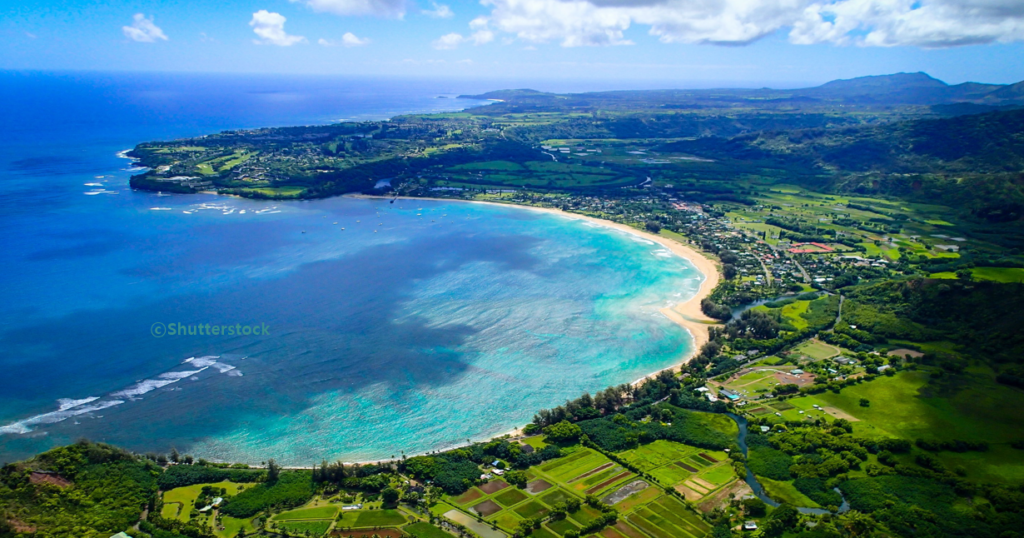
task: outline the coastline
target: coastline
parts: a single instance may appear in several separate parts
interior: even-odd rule
[[[632,382],[631,385],[637,385],[663,371],[676,369],[691,360],[709,339],[709,326],[720,322],[707,316],[701,311],[700,304],[720,282],[721,276],[718,263],[703,253],[689,246],[667,237],[640,230],[624,224],[585,215],[563,211],[558,209],[499,202],[426,197],[400,197],[395,199],[412,200],[424,200],[486,204],[527,209],[572,219],[577,219],[634,235],[657,243],[679,256],[688,260],[704,277],[697,292],[693,296],[686,300],[660,310],[665,317],[683,328],[690,334],[693,340],[693,347],[690,352],[673,365],[648,374]],[[355,194],[343,196],[360,199],[392,199],[392,197]]]
[[[693,348],[672,365],[650,373],[630,383],[633,387],[656,376],[663,371],[677,369],[695,356],[703,345],[709,341],[709,325],[721,323],[703,314],[699,305],[720,282],[721,275],[718,263],[700,251],[673,239],[637,229],[627,225],[586,215],[567,212],[558,209],[479,200],[461,200],[446,198],[424,197],[396,197],[356,194],[348,194],[342,196],[356,199],[379,200],[401,199],[486,204],[527,209],[567,218],[586,221],[597,225],[632,234],[638,237],[655,242],[679,256],[688,260],[704,277],[696,293],[689,299],[659,310],[664,316],[687,331],[693,339]],[[517,439],[525,437],[522,427],[516,427],[507,431],[489,438],[504,438]],[[397,460],[390,459],[350,462],[354,464],[389,463]],[[468,445],[468,443],[459,443],[436,449],[442,451],[457,449]],[[429,453],[409,455],[411,456],[427,455]]]

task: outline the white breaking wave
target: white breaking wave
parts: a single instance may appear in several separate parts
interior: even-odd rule
[[[106,400],[90,405],[81,405],[48,413],[38,415],[0,427],[0,434],[24,434],[33,431],[31,427],[36,425],[57,423],[72,417],[112,407],[124,403],[124,400]]]
[[[87,398],[75,400],[75,399],[62,398],[57,400],[59,406],[59,410],[62,411],[83,405],[99,399],[99,397],[87,397]]]
[[[178,372],[170,372],[159,375],[157,378],[143,380],[128,388],[114,393],[110,396],[122,398],[134,398],[199,373],[207,368],[202,368],[198,370]]]
[[[33,431],[33,426],[58,423],[73,417],[112,407],[139,398],[145,394],[178,382],[184,379],[199,380],[196,375],[212,367],[220,373],[233,377],[240,377],[244,375],[233,365],[217,362],[220,356],[190,357],[182,362],[196,369],[165,372],[153,378],[142,380],[124,389],[113,392],[104,397],[91,396],[79,399],[64,398],[57,400],[58,407],[56,411],[41,414],[0,426],[0,435],[9,434],[25,434]]]

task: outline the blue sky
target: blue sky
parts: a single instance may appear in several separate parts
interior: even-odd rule
[[[502,79],[589,79],[621,82],[621,86],[790,86],[818,83],[833,79],[905,71],[923,71],[951,83],[969,81],[1008,83],[1024,80],[1024,3],[1019,0],[559,0],[291,0],[224,0],[215,2],[87,0],[29,2],[1,0],[0,13],[0,65],[1,69],[237,72],[466,77]]]

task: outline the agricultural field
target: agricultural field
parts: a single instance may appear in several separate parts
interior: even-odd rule
[[[623,458],[653,476],[661,485],[650,483],[593,449],[580,449],[568,455],[530,468],[531,480],[526,488],[507,487],[496,489],[478,486],[459,496],[446,499],[463,509],[444,512],[445,517],[466,525],[482,536],[478,530],[494,533],[492,526],[511,534],[522,519],[544,517],[558,504],[573,498],[581,501],[588,495],[594,495],[620,512],[619,524],[629,531],[624,535],[642,538],[654,538],[623,520],[624,516],[642,509],[657,512],[666,510],[660,505],[654,505],[654,501],[674,502],[664,494],[662,488],[698,479],[707,484],[706,492],[714,491],[734,480],[726,453],[703,450],[667,441],[656,441],[621,454]],[[566,531],[577,530],[601,516],[600,510],[583,504],[579,510],[560,520],[546,522],[531,535],[540,538],[562,536]],[[600,536],[619,536],[624,532],[606,528]],[[707,525],[695,514],[689,513],[696,522],[695,528],[704,529]],[[679,528],[665,523],[665,532],[676,533]],[[672,536],[702,537],[704,533],[697,531],[693,534]],[[660,525],[655,524],[643,519],[645,525]],[[476,517],[483,517],[483,523],[476,521]],[[475,522],[475,528],[464,521]],[[681,461],[686,467],[679,467]]]

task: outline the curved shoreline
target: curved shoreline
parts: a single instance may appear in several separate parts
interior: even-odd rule
[[[662,371],[676,369],[690,360],[709,339],[709,326],[720,322],[707,316],[701,311],[700,304],[720,282],[721,276],[718,262],[694,248],[667,237],[657,235],[623,224],[582,214],[567,212],[559,209],[508,203],[489,201],[425,197],[396,197],[403,200],[425,200],[484,204],[533,210],[566,218],[581,220],[653,241],[690,262],[703,277],[697,292],[691,297],[672,306],[660,309],[661,314],[690,333],[693,340],[693,348],[676,363],[670,366],[648,374],[632,382],[634,386],[655,376]],[[359,199],[392,199],[391,197],[363,195],[344,195],[347,197]]]
[[[693,340],[693,348],[672,365],[650,373],[630,383],[635,386],[667,370],[675,370],[692,359],[709,339],[709,325],[720,323],[702,313],[700,303],[719,283],[721,276],[717,262],[698,250],[667,237],[657,235],[623,224],[582,214],[566,212],[558,209],[489,201],[425,197],[393,197],[355,194],[344,195],[344,197],[369,200],[388,200],[393,199],[472,203],[527,209],[567,218],[585,221],[601,226],[633,235],[657,243],[690,262],[704,277],[696,293],[691,297],[672,306],[660,309],[661,314],[678,325],[690,334]],[[520,427],[516,427],[503,433],[489,437],[489,439],[505,437],[518,438],[525,436]],[[426,453],[409,455],[411,457],[461,448],[472,443],[458,443],[453,445],[442,447]],[[346,462],[352,464],[376,464],[394,462],[393,458],[377,460]],[[301,469],[306,467],[287,467]]]

